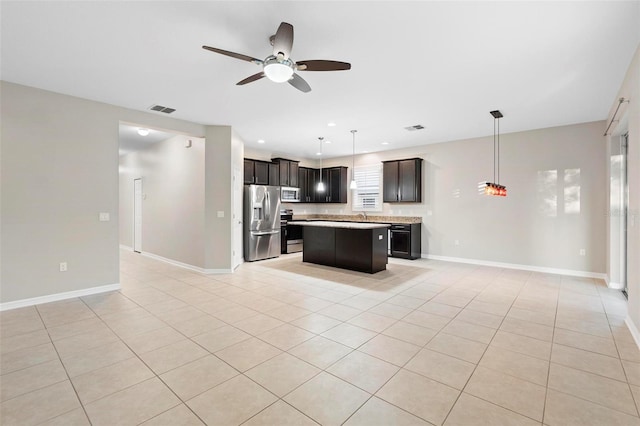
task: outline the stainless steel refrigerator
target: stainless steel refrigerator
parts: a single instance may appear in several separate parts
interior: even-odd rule
[[[245,261],[253,261],[280,256],[281,251],[280,202],[280,188],[276,186],[246,185],[245,189],[244,202],[244,255]]]

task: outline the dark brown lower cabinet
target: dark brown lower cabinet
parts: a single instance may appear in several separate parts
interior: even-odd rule
[[[387,250],[387,227],[382,227],[371,229],[334,228],[310,226],[304,226],[303,237],[303,261],[307,262],[357,271],[373,273],[385,270],[388,259]]]

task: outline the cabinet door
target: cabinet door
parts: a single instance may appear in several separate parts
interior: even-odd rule
[[[298,163],[293,161],[291,163],[290,161],[289,174],[289,185],[292,187],[299,187],[298,176]]]
[[[308,202],[308,168],[298,167],[298,186],[300,189],[300,202]]]
[[[398,161],[392,161],[390,162],[383,162],[383,202],[398,202]]]
[[[279,161],[280,171],[280,185],[288,187],[291,186],[289,180],[289,173],[290,175],[289,168],[290,162],[285,160],[281,160]]]
[[[328,190],[329,202],[335,203],[339,202],[341,193],[340,182],[340,168],[333,168],[329,169],[328,178],[329,183],[328,186]]]
[[[253,184],[254,182],[254,161],[249,159],[244,159],[244,184]]]
[[[263,185],[269,185],[269,163],[262,161],[254,161],[254,178],[256,184]]]
[[[307,174],[307,193],[308,197],[307,201],[313,203],[318,202],[318,198],[316,193],[317,183],[319,180],[319,169],[308,169]]]
[[[411,159],[409,160],[400,160],[398,163],[399,172],[398,195],[398,200],[404,202],[421,202],[421,161],[417,159]]]
[[[328,169],[321,169],[318,173],[315,187],[315,202],[319,203],[323,203],[328,202],[329,184],[329,173]],[[317,186],[319,182],[323,182],[325,189],[321,192],[317,190]]]
[[[269,185],[276,186],[280,186],[279,172],[280,168],[278,163],[272,163],[274,162],[270,163],[269,163],[268,167],[269,171]]]

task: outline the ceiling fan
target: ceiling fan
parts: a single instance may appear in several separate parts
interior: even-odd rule
[[[309,85],[296,71],[329,71],[348,70],[352,67],[350,63],[327,60],[307,60],[294,62],[290,57],[293,44],[293,26],[283,21],[278,28],[276,34],[271,36],[269,40],[273,48],[273,53],[262,60],[253,57],[208,46],[201,46],[205,49],[217,53],[263,66],[262,71],[246,78],[236,84],[243,85],[266,77],[272,81],[280,83],[286,81],[298,90],[306,93],[312,90]]]

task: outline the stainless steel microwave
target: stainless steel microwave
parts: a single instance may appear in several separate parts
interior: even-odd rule
[[[281,187],[281,202],[300,202],[300,190],[299,188],[289,187]]]

